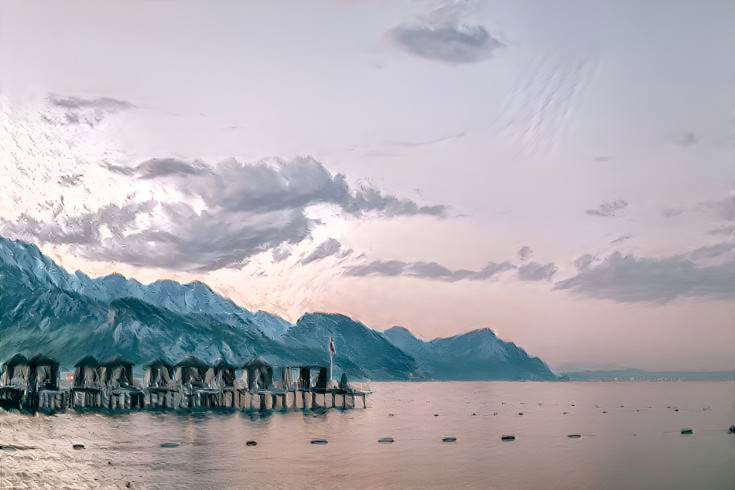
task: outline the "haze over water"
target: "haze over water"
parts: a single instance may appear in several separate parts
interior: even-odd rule
[[[735,421],[735,382],[656,382],[574,383],[450,382],[445,383],[374,383],[368,410],[330,411],[321,416],[298,412],[268,414],[143,412],[114,415],[69,412],[50,416],[30,416],[13,413],[0,413],[0,487],[46,486],[99,487],[133,487],[202,488],[223,487],[354,488],[730,488],[735,480],[735,436],[726,432]],[[680,435],[682,427],[693,427],[694,435]],[[315,437],[329,440],[327,445],[310,444]],[[381,437],[393,437],[394,444],[378,444]],[[517,436],[513,442],[500,441],[504,434]],[[443,437],[457,437],[454,443],[441,442]],[[86,449],[74,450],[72,444],[84,444]],[[580,439],[569,439],[567,434],[582,434]],[[256,440],[257,446],[246,446],[248,440]]]

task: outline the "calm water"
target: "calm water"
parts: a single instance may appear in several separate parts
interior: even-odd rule
[[[93,487],[201,487],[373,488],[377,487],[424,488],[735,488],[735,435],[727,435],[727,428],[735,422],[735,382],[523,383],[483,382],[475,383],[373,383],[369,410],[329,411],[322,416],[293,412],[262,416],[237,413],[176,414],[142,412],[112,416],[90,413],[29,416],[0,412],[0,444],[32,448],[0,451],[0,487],[48,486]],[[680,435],[681,427],[693,427],[694,435]],[[315,437],[329,440],[327,445],[309,444]],[[514,442],[500,441],[504,433],[517,436]],[[394,437],[394,444],[378,444],[381,437]],[[441,442],[445,436],[457,437],[454,443]],[[85,450],[72,449],[74,443],[85,444]],[[574,432],[583,435],[578,440],[566,437]],[[257,446],[246,446],[248,440],[257,440]]]

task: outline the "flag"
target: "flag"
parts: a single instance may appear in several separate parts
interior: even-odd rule
[[[330,356],[332,356],[336,354],[336,352],[332,336],[330,336],[329,347]]]

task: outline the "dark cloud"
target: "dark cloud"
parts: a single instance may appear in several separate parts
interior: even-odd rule
[[[587,209],[586,214],[593,216],[606,217],[615,216],[618,211],[625,209],[628,205],[627,201],[621,200],[617,200],[613,202],[605,202],[600,205],[597,209]]]
[[[730,225],[732,226],[724,226],[710,231],[709,234],[714,235],[725,235],[729,236],[731,235],[735,235],[735,225]]]
[[[125,101],[108,97],[87,98],[83,98],[72,96],[63,96],[56,94],[50,94],[48,97],[49,102],[54,106],[69,109],[92,109],[101,110],[105,112],[115,112],[135,108],[135,105]]]
[[[362,277],[369,276],[402,276],[423,278],[453,282],[461,280],[483,280],[488,279],[495,275],[513,268],[511,264],[507,262],[499,263],[490,263],[480,271],[459,270],[453,271],[435,262],[415,262],[409,263],[393,260],[391,261],[374,261],[364,265],[349,267],[346,272],[347,275]]]
[[[721,298],[735,295],[735,260],[716,266],[698,266],[689,258],[682,256],[676,256],[658,259],[652,258],[637,258],[616,253],[607,257],[604,262],[594,267],[585,268],[572,278],[556,283],[555,289],[568,290],[580,295],[594,298],[607,299],[619,302],[644,302],[665,303],[681,297],[704,297]]]
[[[373,187],[352,191],[342,175],[333,175],[322,165],[311,157],[291,160],[244,165],[232,159],[212,168],[201,162],[190,162],[173,159],[152,159],[133,167],[105,165],[109,171],[174,189],[200,203],[196,212],[187,202],[160,202],[153,200],[121,206],[108,205],[94,211],[65,216],[60,210],[52,221],[46,222],[24,215],[17,222],[0,221],[0,232],[29,241],[69,245],[82,255],[95,260],[123,262],[139,266],[168,268],[178,270],[210,270],[242,267],[253,255],[270,250],[276,262],[290,255],[290,245],[308,238],[318,222],[307,217],[306,208],[317,203],[331,204],[354,216],[372,213],[386,217],[420,214],[443,217],[447,206],[420,206],[411,201],[384,194]],[[301,262],[306,263],[338,253],[345,254],[336,240],[327,240]]]
[[[594,261],[595,257],[590,254],[585,254],[576,259],[574,262],[575,267],[580,270],[584,270]]]
[[[735,192],[729,196],[720,200],[706,201],[700,204],[700,208],[704,209],[713,213],[720,219],[727,221],[735,221]]]
[[[697,144],[698,140],[695,134],[691,132],[686,132],[688,133],[683,133],[675,137],[673,141],[677,145],[685,148]]]
[[[666,218],[669,218],[678,216],[682,214],[684,210],[677,208],[665,208],[661,211],[661,215]]]
[[[413,54],[424,58],[443,61],[451,63],[472,63],[481,61],[489,57],[495,49],[505,45],[490,35],[486,28],[480,25],[472,25],[450,24],[439,26],[434,26],[414,24],[405,24],[386,31],[386,38],[395,45]]]
[[[518,256],[519,256],[521,260],[525,260],[529,258],[533,253],[533,251],[529,246],[525,246],[518,250]]]
[[[622,235],[617,238],[611,241],[610,243],[613,244],[619,244],[624,242],[631,238],[631,236],[629,235]]]
[[[519,279],[526,281],[537,281],[550,279],[557,272],[557,267],[552,263],[542,264],[535,262],[530,262],[530,263],[520,266],[517,273]]]
[[[50,94],[47,98],[50,110],[43,114],[42,118],[47,122],[54,125],[72,125],[85,124],[90,126],[94,126],[105,118],[106,115],[116,113],[127,110],[134,109],[136,106],[128,102],[108,97],[86,98],[71,96],[64,96],[56,94]]]
[[[345,254],[350,252],[342,251],[342,248],[341,243],[337,240],[333,238],[330,238],[323,242],[313,251],[303,259],[301,260],[301,264],[303,265],[335,255],[341,252],[341,251]]]
[[[714,259],[727,254],[735,249],[735,243],[720,243],[714,245],[701,247],[687,254],[687,257],[691,260],[695,262],[703,260]]]

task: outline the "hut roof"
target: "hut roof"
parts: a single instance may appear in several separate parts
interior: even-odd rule
[[[19,353],[18,353],[4,363],[4,365],[8,367],[12,367],[20,365],[24,365],[28,364],[28,361],[26,357]]]
[[[34,366],[58,366],[59,364],[58,362],[42,354],[37,354],[31,358],[28,362],[29,365]]]
[[[260,356],[256,358],[249,361],[242,366],[242,368],[257,367],[262,367],[264,366],[269,367],[272,365]]]
[[[220,370],[232,369],[236,369],[236,367],[228,362],[224,359],[220,359],[214,364],[215,369]]]
[[[151,368],[160,368],[165,367],[169,369],[174,365],[163,358],[159,358],[151,362],[144,367]]]
[[[178,367],[187,367],[204,368],[208,368],[209,366],[201,360],[194,356],[189,356],[184,359],[180,361],[175,365]]]
[[[112,367],[121,366],[131,366],[135,364],[133,362],[119,355],[115,355],[100,363],[100,366]]]
[[[83,358],[76,363],[74,367],[99,367],[100,364],[96,358],[90,355],[88,355]]]

